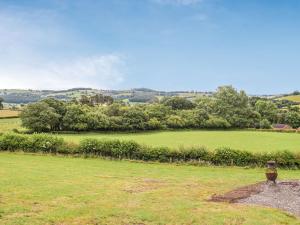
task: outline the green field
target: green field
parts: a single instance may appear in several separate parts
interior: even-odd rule
[[[300,95],[289,95],[291,96],[287,96],[279,98],[279,100],[287,100],[300,103]]]
[[[20,115],[20,111],[13,110],[7,109],[2,109],[4,110],[0,110],[0,119],[3,118],[8,118],[12,117],[10,118],[15,118],[19,116]]]
[[[300,134],[296,133],[280,133],[270,132],[248,131],[162,131],[160,132],[136,133],[108,133],[110,134],[100,133],[67,134],[61,135],[68,141],[77,142],[82,139],[87,138],[99,138],[112,139],[112,138],[124,140],[134,140],[143,144],[155,146],[167,146],[176,148],[182,146],[206,146],[211,149],[214,149],[218,147],[231,147],[236,149],[245,150],[256,152],[268,152],[282,150],[289,150],[295,152],[300,152]]]
[[[11,118],[9,119],[0,119],[0,134],[1,132],[5,132],[12,131],[14,129],[18,129],[20,130],[25,129],[21,127],[21,123],[20,119],[16,118]]]
[[[0,224],[10,225],[25,224],[162,224],[254,224],[258,225],[277,224],[300,224],[299,220],[279,210],[257,206],[207,202],[211,195],[215,193],[223,193],[237,187],[264,180],[264,169],[246,169],[231,167],[219,168],[213,167],[178,166],[169,164],[155,164],[137,163],[122,161],[112,161],[97,159],[69,158],[49,156],[28,155],[12,153],[0,153]],[[300,177],[300,170],[279,170],[280,179],[291,179]]]
[[[78,143],[81,140],[86,138],[109,139],[133,140],[139,143],[154,146],[168,146],[174,148],[196,146],[205,146],[210,149],[214,149],[220,147],[229,147],[241,150],[245,150],[255,152],[268,152],[286,150],[300,153],[300,133],[281,133],[271,132],[249,131],[220,131],[194,130],[188,131],[163,131],[151,132],[131,133],[103,132],[93,133],[93,132],[74,134],[58,134],[67,141]],[[15,128],[19,130],[22,130],[20,119],[0,119],[0,132],[5,132],[10,131]]]

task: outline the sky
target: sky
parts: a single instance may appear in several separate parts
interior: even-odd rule
[[[160,90],[187,90],[210,91],[222,85],[232,85],[238,89],[242,89],[251,94],[272,94],[289,92],[300,89],[300,0],[122,0],[0,0],[0,88],[47,89],[64,89],[78,87],[88,87],[102,89],[125,89],[145,87]]]

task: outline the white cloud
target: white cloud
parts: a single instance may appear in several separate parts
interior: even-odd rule
[[[124,62],[121,56],[112,54],[97,56],[72,60],[65,62],[54,62],[48,63],[35,61],[35,65],[22,64],[5,66],[0,68],[0,88],[21,88],[44,89],[61,89],[77,87],[82,87],[103,88],[105,89],[113,87],[124,79],[122,71],[124,66]]]
[[[59,25],[59,19],[55,13],[50,11],[22,11],[18,9],[11,9],[9,10],[0,10],[0,88],[21,88],[44,89],[60,89],[76,87],[112,88],[122,81],[124,76],[125,62],[124,57],[119,54],[110,54],[88,53],[84,54],[76,49],[80,43],[76,40],[72,40],[74,34]],[[73,50],[69,53],[67,49]],[[74,51],[78,54],[71,53]]]
[[[181,5],[186,6],[196,4],[201,2],[204,0],[152,0],[154,1],[161,4],[168,4]]]

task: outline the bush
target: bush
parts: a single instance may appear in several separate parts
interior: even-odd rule
[[[212,158],[212,162],[217,165],[230,165],[243,166],[256,164],[256,158],[254,154],[244,151],[235,150],[228,148],[218,148],[220,149],[216,149]]]
[[[242,151],[229,148],[219,148],[214,151],[210,151],[203,147],[182,148],[174,150],[167,147],[154,147],[144,146],[132,141],[109,140],[101,139],[103,140],[89,138],[81,141],[79,145],[72,143],[64,142],[62,138],[59,138],[52,135],[43,134],[25,135],[11,133],[0,135],[0,150],[5,151],[15,151],[20,150],[28,152],[57,153],[59,154],[80,155],[95,157],[109,157],[117,159],[131,159],[148,161],[171,162],[186,162],[194,164],[208,164],[232,166],[265,166],[267,161],[271,160],[275,160],[280,168],[300,168],[300,154],[296,154],[286,151],[271,153],[251,153],[246,151]]]
[[[12,151],[23,150],[25,149],[28,141],[28,137],[27,136],[13,133],[9,133],[2,135],[0,138],[0,150]]]
[[[26,151],[35,152],[39,152],[39,151],[47,153],[56,153],[59,148],[64,144],[64,142],[63,138],[59,138],[52,135],[46,134],[34,134],[29,136],[26,146]]]
[[[266,119],[262,119],[264,120],[260,121],[260,128],[263,129],[270,129],[271,127],[271,123]]]
[[[220,117],[213,117],[209,118],[206,122],[205,120],[205,125],[203,125],[207,128],[225,129],[232,127],[231,126],[229,122],[225,119]]]

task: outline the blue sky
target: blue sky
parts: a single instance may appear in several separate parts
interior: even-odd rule
[[[162,90],[212,90],[221,85],[231,84],[239,89],[243,89],[252,94],[282,93],[300,89],[300,1],[295,0],[150,0],[10,0],[0,2],[0,88],[61,89],[75,87],[83,87],[123,89],[138,87],[144,87]]]

